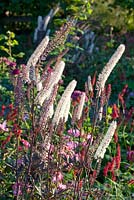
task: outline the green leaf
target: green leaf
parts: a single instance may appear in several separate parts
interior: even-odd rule
[[[9,36],[10,37],[13,39],[14,37],[15,39],[15,33],[11,32],[12,31],[7,31],[7,33]]]
[[[5,51],[6,53],[10,53],[9,52],[8,48],[4,47],[5,46],[0,46],[0,50]]]
[[[17,54],[13,54],[14,57],[24,58],[22,57],[26,54],[23,52],[21,52]]]
[[[6,35],[2,34],[0,34],[0,41],[3,40],[7,40],[8,38]]]
[[[112,108],[110,107],[109,106],[107,110],[108,114],[112,114]]]

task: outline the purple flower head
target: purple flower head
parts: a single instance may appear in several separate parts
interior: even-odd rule
[[[29,119],[29,114],[28,113],[24,113],[23,118],[24,122],[25,121]]]
[[[22,183],[15,183],[12,187],[14,196],[21,196],[22,194]]]
[[[73,101],[75,101],[79,103],[80,102],[80,98],[81,96],[84,92],[79,90],[75,90],[72,94],[71,99],[72,97]],[[88,97],[86,95],[85,101],[87,102],[88,101]]]
[[[75,90],[72,95],[71,98],[74,100],[76,100],[81,96],[82,92],[83,91],[77,90]]]
[[[77,129],[69,129],[67,132],[71,135],[75,137],[79,137],[80,135],[80,131]]]
[[[127,151],[127,158],[130,162],[134,162],[134,150],[129,150],[131,151]]]
[[[14,69],[12,72],[13,75],[17,75],[20,74],[20,70],[18,69]]]
[[[24,164],[24,159],[22,158],[18,159],[17,162],[18,166],[20,166]]]

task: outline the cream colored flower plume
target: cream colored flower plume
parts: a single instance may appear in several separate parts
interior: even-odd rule
[[[71,81],[65,90],[57,106],[52,122],[54,125],[58,125],[59,121],[64,118],[65,121],[67,121],[68,116],[70,107],[71,97],[72,94],[76,86],[77,82],[74,80],[72,81]]]
[[[45,37],[37,47],[29,59],[26,65],[27,67],[27,69],[29,72],[31,67],[35,67],[40,58],[40,57],[43,53],[47,46],[49,41],[49,37],[47,36],[45,36]]]
[[[65,64],[62,60],[56,67],[54,71],[51,75],[50,79],[47,85],[47,87],[43,88],[38,94],[35,99],[35,103],[37,103],[41,105],[41,107],[43,103],[47,98],[48,100],[50,96],[53,88],[55,84],[57,84],[61,78],[63,72],[65,67]]]
[[[100,72],[96,85],[96,89],[99,91],[98,95],[100,96],[102,91],[104,90],[104,87],[107,80],[110,74],[117,63],[121,57],[123,53],[125,50],[125,45],[123,44],[121,44],[117,49],[115,53],[114,53],[109,61],[103,69],[101,73]]]
[[[103,159],[105,153],[107,148],[109,145],[111,141],[117,127],[117,123],[116,121],[112,121],[112,123],[111,123],[109,128],[108,129],[106,134],[100,144],[94,156],[95,159]]]
[[[87,83],[88,89],[88,91],[91,92],[93,91],[93,89],[91,81],[91,76],[89,74]]]
[[[84,92],[83,92],[80,98],[80,103],[79,103],[76,115],[76,120],[79,120],[81,118],[84,105],[86,96]]]

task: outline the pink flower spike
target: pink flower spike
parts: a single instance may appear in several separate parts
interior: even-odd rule
[[[8,128],[6,128],[6,120],[1,124],[0,125],[0,129],[2,129],[4,131],[8,132]]]
[[[65,190],[67,188],[66,185],[65,185],[61,183],[60,183],[58,187],[61,189]]]
[[[53,182],[57,182],[58,180],[58,182],[61,181],[62,181],[63,177],[62,173],[59,171],[58,173],[57,171],[52,180]]]
[[[77,147],[77,144],[73,141],[68,142],[66,143],[67,147],[68,150],[72,150]]]
[[[21,139],[21,141],[26,148],[29,148],[30,146],[29,142],[23,139]]]
[[[12,187],[14,196],[21,196],[22,194],[22,183],[15,183]]]
[[[69,129],[67,132],[72,135],[76,137],[79,137],[80,135],[80,131],[77,129]]]

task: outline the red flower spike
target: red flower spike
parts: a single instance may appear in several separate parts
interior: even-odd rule
[[[17,115],[17,109],[13,109],[11,113],[8,114],[7,119],[8,120],[15,120]]]
[[[120,169],[120,167],[121,157],[120,156],[116,156],[116,169]]]
[[[17,129],[16,136],[19,137],[21,135],[22,131],[20,128],[18,131]]]
[[[119,116],[119,111],[117,106],[115,105],[117,104],[114,104],[112,110],[112,117],[113,119],[117,119]]]
[[[116,177],[114,173],[114,171],[110,172],[112,173],[112,175],[111,179],[114,181],[116,181]]]
[[[122,96],[124,96],[127,91],[128,85],[126,84],[123,89],[121,93]]]
[[[106,89],[106,95],[107,101],[108,101],[111,94],[111,84],[108,84],[107,88]]]
[[[110,168],[111,163],[109,161],[105,167],[104,166],[103,173],[105,177],[108,176],[109,166]]]
[[[86,152],[84,148],[82,148],[82,150],[80,152],[80,160],[83,162],[85,158],[85,154]]]
[[[125,102],[121,94],[119,94],[118,97],[119,100],[123,106],[125,106]]]
[[[96,81],[96,76],[97,72],[95,72],[93,77],[91,81],[93,87],[95,85]]]
[[[78,184],[78,189],[81,189],[83,185],[83,181],[81,179]]]
[[[4,149],[6,144],[9,143],[12,136],[12,133],[10,133],[7,137],[2,143],[2,149]]]
[[[134,185],[134,179],[133,179],[129,181],[128,184],[133,185]]]
[[[118,143],[117,150],[117,156],[121,156],[121,154],[120,145]]]
[[[120,101],[123,106],[124,107],[125,107],[125,103],[124,98],[123,98],[127,91],[128,85],[126,84],[121,92],[118,96],[119,101]]]
[[[117,143],[118,141],[118,135],[117,131],[115,131],[114,136],[114,142]]]
[[[94,183],[97,177],[97,171],[95,170],[94,169],[93,174],[90,174],[90,185],[92,186]]]
[[[4,106],[3,104],[1,108],[2,110],[3,112],[6,108],[5,104]]]
[[[134,107],[130,108],[130,109],[127,114],[126,117],[126,122],[128,122],[132,117],[134,113]]]
[[[109,171],[111,171],[111,172],[115,169],[116,161],[116,157],[113,157],[112,161],[111,162],[109,167]]]
[[[93,172],[93,178],[96,178],[97,176],[97,171],[95,169]]]
[[[13,108],[13,104],[9,104],[8,107],[8,108],[12,110]]]

